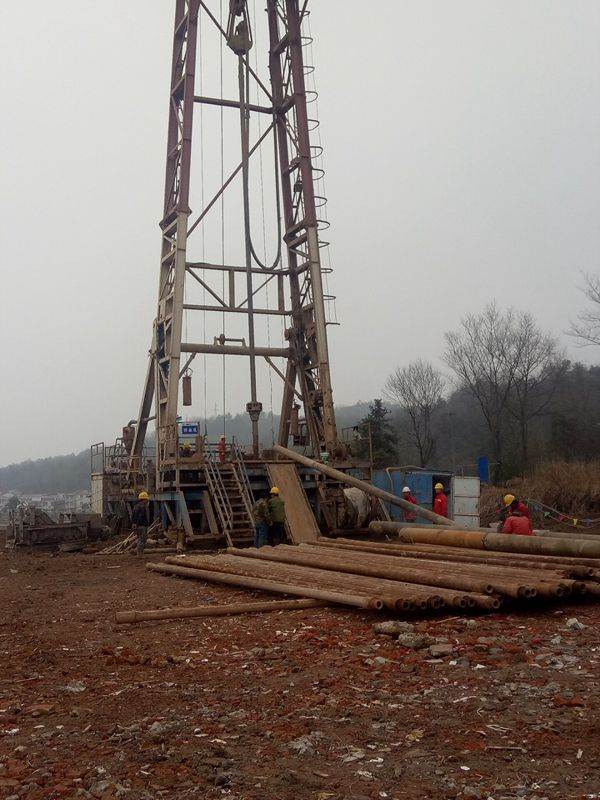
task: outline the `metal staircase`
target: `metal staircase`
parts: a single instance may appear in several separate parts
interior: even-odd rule
[[[229,546],[240,546],[252,544],[254,540],[254,525],[252,515],[254,500],[242,454],[238,446],[234,444],[230,450],[230,460],[220,463],[213,455],[207,459],[205,468],[206,482],[216,514],[219,527]]]

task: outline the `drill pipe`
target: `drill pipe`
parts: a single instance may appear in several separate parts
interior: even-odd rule
[[[259,559],[254,559],[236,556],[209,557],[214,569],[223,568],[227,570],[238,571],[248,570],[251,574],[269,577],[274,574],[279,576],[292,575],[295,582],[300,583],[313,579],[320,585],[324,582],[334,581],[344,587],[361,587],[384,596],[385,602],[390,598],[411,599],[417,607],[439,607],[440,600],[455,608],[466,608],[478,606],[484,608],[494,608],[498,606],[497,598],[492,598],[474,593],[464,594],[456,594],[449,590],[438,588],[433,596],[429,587],[425,586],[360,576],[344,573],[272,562],[263,562]],[[176,557],[169,557],[168,563],[184,563]],[[199,559],[192,557],[186,559],[187,563],[197,564]]]
[[[304,587],[257,578],[190,568],[169,564],[147,562],[146,569],[166,574],[192,578],[212,583],[219,583],[265,591],[271,593],[293,595],[301,597],[308,597],[330,603],[380,611],[384,606],[380,598],[374,597],[359,596]]]
[[[485,577],[471,576],[455,572],[442,572],[442,568],[417,568],[412,564],[386,562],[385,557],[376,556],[369,559],[369,554],[339,553],[322,553],[311,551],[309,547],[303,548],[280,545],[274,548],[270,547],[241,549],[235,548],[228,548],[229,553],[266,560],[296,564],[349,573],[450,589],[455,589],[486,594],[498,593],[513,597],[530,597],[535,595],[535,588],[507,581],[486,581]]]
[[[373,583],[367,584],[349,576],[349,580],[341,582],[335,576],[330,573],[328,578],[316,577],[305,571],[295,570],[290,568],[281,570],[264,569],[265,565],[259,565],[254,561],[249,565],[238,559],[227,561],[225,556],[209,557],[205,563],[197,559],[174,562],[179,564],[186,563],[198,568],[202,568],[217,572],[245,575],[251,577],[270,579],[275,578],[282,582],[290,582],[296,585],[341,592],[349,592],[361,596],[377,596],[385,607],[393,611],[400,610],[405,611],[414,607],[410,599],[400,595],[397,591],[392,594],[388,592],[384,592],[382,587]],[[427,602],[423,605],[422,598],[417,598],[414,604],[418,607],[429,607]]]
[[[185,561],[181,558],[173,557],[168,558],[168,563],[187,564],[211,569],[269,578],[276,577],[281,580],[289,579],[300,585],[327,586],[332,589],[355,590],[357,594],[368,593],[375,593],[383,599],[385,605],[392,610],[405,609],[404,600],[411,600],[417,608],[440,607],[442,599],[437,591],[434,596],[428,588],[390,581],[377,580],[360,576],[290,565],[267,562],[235,556],[210,556],[203,558],[186,556]]]
[[[357,564],[380,568],[406,570],[410,571],[415,569],[427,577],[420,578],[420,582],[437,586],[455,584],[457,589],[460,582],[469,591],[479,591],[485,594],[499,594],[515,598],[536,597],[535,582],[540,578],[528,572],[516,574],[509,571],[498,570],[494,572],[483,565],[462,564],[448,561],[421,560],[417,562],[413,559],[399,556],[359,551],[343,550],[339,555],[333,551],[327,550],[327,556],[318,555],[319,548],[315,547],[312,552],[321,559],[327,558],[335,565],[337,559],[349,560],[351,564]],[[303,543],[299,548],[311,552],[311,546]],[[475,586],[481,587],[475,590]]]
[[[417,542],[438,544],[487,550],[496,550],[523,553],[563,555],[596,558],[600,558],[600,542],[576,541],[530,536],[522,536],[510,534],[485,533],[447,529],[416,531],[414,528],[403,530],[401,523],[384,522],[371,522],[369,529],[378,534],[394,532],[398,534],[401,541],[412,543]]]
[[[600,561],[593,559],[583,559],[536,554],[532,556],[508,552],[496,552],[445,546],[433,544],[414,544],[399,543],[398,540],[391,542],[380,542],[339,538],[334,541],[322,536],[313,545],[321,547],[336,548],[344,548],[361,551],[436,561],[443,560],[470,563],[494,564],[500,566],[511,566],[529,569],[554,570],[564,571],[573,577],[584,578],[594,577],[596,564],[600,568]]]
[[[419,569],[438,575],[442,571],[451,576],[462,576],[470,580],[484,580],[496,586],[495,591],[516,597],[535,596],[536,592],[528,591],[538,585],[542,585],[552,593],[552,588],[556,589],[555,596],[563,596],[566,590],[576,589],[576,582],[566,578],[560,571],[536,573],[536,571],[512,566],[498,566],[481,563],[475,564],[456,564],[449,561],[419,561]],[[395,555],[389,556],[372,553],[356,549],[348,549],[336,557],[351,558],[358,558],[361,563],[393,566],[393,561],[397,560],[398,564],[407,564],[408,560]],[[299,546],[303,550],[310,550],[310,545],[304,544]],[[328,554],[333,552],[336,558],[335,549],[327,548]],[[505,584],[505,589],[500,588]],[[318,552],[319,548],[313,548]]]
[[[344,584],[353,585],[362,585],[366,587],[378,587],[385,588],[392,597],[397,596],[408,598],[414,602],[416,607],[422,610],[429,608],[438,609],[445,603],[456,608],[463,608],[475,607],[478,597],[472,594],[455,594],[454,592],[436,587],[436,593],[432,594],[431,587],[388,579],[367,577],[361,575],[297,566],[290,566],[299,579],[306,573],[314,573],[318,576],[318,580],[328,580],[328,576],[334,576]],[[276,566],[276,562],[269,562],[271,568]],[[285,565],[277,563],[277,568]],[[487,603],[483,603],[482,607],[488,607]]]
[[[287,570],[293,569],[294,573],[299,581],[305,576],[312,575],[317,581],[330,580],[331,575],[335,576],[335,580],[349,585],[358,583],[366,587],[382,591],[386,590],[392,596],[399,595],[413,600],[418,607],[425,608],[418,600],[425,600],[428,606],[434,608],[439,607],[440,601],[457,608],[465,608],[479,606],[483,608],[495,608],[498,604],[483,596],[473,592],[466,594],[455,594],[453,591],[436,586],[436,593],[432,596],[430,587],[396,580],[368,577],[350,573],[343,573],[310,567],[297,567],[290,565]],[[255,565],[261,564],[260,570],[264,568],[271,574],[274,569],[280,569],[284,564],[273,561],[268,565],[259,558],[253,561]],[[234,556],[233,566],[236,567],[236,559],[245,562],[248,569],[252,570],[253,566],[248,562],[253,560],[245,557],[246,551],[242,550],[243,556]]]
[[[276,444],[271,448],[281,455],[305,466],[316,470],[335,480],[360,489],[366,493],[385,501],[411,511],[419,516],[427,519],[435,524],[453,528],[458,527],[455,522],[418,505],[410,503],[394,494],[378,488],[373,485],[331,467],[321,462],[306,457],[286,448]]]
[[[296,610],[325,607],[328,603],[313,599],[295,599],[293,600],[282,600],[255,602],[234,603],[230,604],[174,608],[140,611],[134,610],[115,613],[115,622],[119,624],[140,622],[141,621],[178,619],[204,617],[214,617],[253,613],[260,613],[287,610]]]

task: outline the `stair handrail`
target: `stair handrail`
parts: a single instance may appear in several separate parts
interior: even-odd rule
[[[207,482],[212,498],[214,498],[216,510],[220,520],[223,533],[231,546],[230,534],[233,527],[233,514],[229,500],[222,479],[222,477],[214,462],[213,458],[209,455],[205,462],[205,470]]]

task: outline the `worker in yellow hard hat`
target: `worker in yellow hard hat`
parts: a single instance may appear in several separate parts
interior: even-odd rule
[[[499,531],[504,531],[504,524],[509,516],[512,514],[517,514],[518,516],[526,518],[528,522],[529,534],[533,534],[533,527],[531,517],[531,511],[527,505],[512,494],[508,493],[503,498],[504,507],[501,513],[501,522],[499,527]]]
[[[273,486],[270,491],[270,498],[268,504],[271,521],[269,529],[269,539],[271,545],[276,545],[284,542],[286,538],[286,534],[285,525],[286,521],[285,502],[281,497],[279,487]]]
[[[437,514],[444,517],[448,517],[448,502],[447,497],[444,491],[444,487],[441,482],[437,482],[434,487],[435,493],[433,504],[433,511]]]
[[[137,537],[136,552],[138,556],[142,556],[144,551],[148,528],[150,524],[150,513],[149,494],[145,490],[141,490],[138,496],[138,501],[133,509],[131,521],[132,523],[132,532],[136,533]]]

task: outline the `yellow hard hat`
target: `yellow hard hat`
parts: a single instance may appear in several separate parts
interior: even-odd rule
[[[443,484],[438,482],[439,483],[436,483],[434,488],[437,490],[443,490],[444,488]]]
[[[504,496],[503,501],[505,506],[510,506],[514,501],[515,500],[515,496],[511,494],[508,494]]]
[[[138,496],[138,499],[141,500],[149,500],[149,494],[145,491],[141,491]]]
[[[273,486],[270,491],[271,494],[278,495],[280,494],[280,491],[278,487],[274,486]]]

